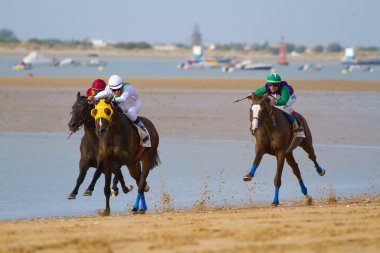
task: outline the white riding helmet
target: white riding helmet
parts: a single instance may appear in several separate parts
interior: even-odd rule
[[[117,75],[113,75],[109,78],[108,83],[108,84],[111,89],[116,90],[122,87],[123,83],[123,81],[121,77]]]

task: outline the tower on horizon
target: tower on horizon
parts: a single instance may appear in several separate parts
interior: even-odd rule
[[[277,62],[280,65],[288,65],[288,63],[286,59],[286,56],[285,52],[286,54],[285,45],[285,40],[284,36],[281,36],[281,39],[279,43],[279,54]]]

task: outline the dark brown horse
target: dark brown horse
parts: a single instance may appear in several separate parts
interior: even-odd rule
[[[251,127],[252,133],[256,139],[256,143],[255,147],[256,155],[251,170],[242,180],[249,181],[254,177],[255,172],[261,161],[264,154],[268,154],[276,156],[277,160],[277,171],[274,179],[275,191],[274,199],[272,205],[279,205],[279,191],[281,184],[281,178],[285,160],[292,169],[300,184],[301,191],[304,195],[306,204],[312,204],[312,199],[307,193],[307,189],[304,184],[298,165],[295,160],[293,154],[293,150],[298,146],[302,147],[314,164],[317,172],[321,176],[325,175],[325,170],[320,167],[316,160],[316,157],[312,143],[312,136],[307,123],[303,116],[297,113],[296,117],[304,128],[305,138],[293,138],[294,135],[291,122],[287,115],[279,109],[270,105],[270,97],[265,95],[255,96],[253,94],[252,105],[250,112],[250,121],[256,120],[255,125]]]
[[[99,138],[98,168],[101,168],[105,174],[105,182],[104,193],[106,197],[106,206],[104,210],[98,210],[99,215],[110,215],[110,206],[109,202],[110,194],[111,172],[115,170],[118,166],[127,165],[131,176],[135,179],[138,187],[138,194],[134,205],[132,211],[137,212],[145,213],[147,207],[144,194],[144,190],[146,185],[146,179],[151,169],[157,166],[160,162],[157,149],[159,144],[159,136],[152,122],[142,116],[140,118],[149,132],[151,139],[151,148],[143,148],[141,145],[140,137],[135,127],[130,120],[109,101],[101,99],[96,105],[90,114],[95,118],[96,132]]]
[[[75,103],[72,107],[71,118],[68,124],[69,130],[74,133],[84,126],[84,134],[81,140],[80,149],[81,155],[79,165],[79,174],[76,183],[76,185],[72,192],[69,194],[68,199],[75,199],[80,186],[83,182],[89,168],[92,167],[97,168],[97,164],[99,148],[99,141],[95,131],[95,121],[93,117],[91,117],[91,111],[95,106],[89,104],[86,97],[81,95],[78,91]],[[95,172],[92,180],[86,191],[84,192],[84,196],[91,196],[96,183],[102,172],[102,170],[98,169]],[[119,178],[115,176],[113,182],[112,191],[112,195],[115,196],[118,194],[118,190],[117,185]],[[126,186],[122,176],[120,180],[122,188],[124,193],[127,193],[133,189],[132,185]]]

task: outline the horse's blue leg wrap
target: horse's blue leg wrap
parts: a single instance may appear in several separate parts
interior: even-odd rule
[[[249,173],[253,175],[254,175],[257,168],[257,165],[253,164],[251,169]]]
[[[141,209],[143,210],[147,210],[147,205],[146,204],[145,197],[144,193],[142,193],[141,198]]]
[[[307,194],[307,188],[306,188],[302,179],[300,179],[299,182],[301,188],[301,192],[305,195]]]
[[[317,173],[321,174],[323,170],[318,164],[315,166]]]
[[[279,204],[279,188],[275,188],[275,193],[274,197],[273,204]]]
[[[138,210],[139,208],[139,203],[142,196],[142,194],[138,193],[138,195],[137,195],[135,203],[133,207],[134,210]]]

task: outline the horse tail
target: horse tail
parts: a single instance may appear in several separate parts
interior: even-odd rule
[[[161,162],[160,158],[158,154],[158,153],[157,149],[153,157],[153,158],[149,167],[149,170],[153,170],[152,169],[160,164],[161,164]]]

